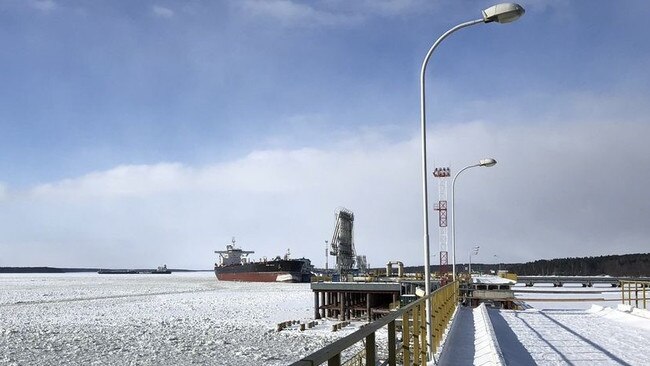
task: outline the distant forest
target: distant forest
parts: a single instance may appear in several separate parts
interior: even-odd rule
[[[640,254],[610,255],[606,256],[573,258],[566,258],[546,260],[540,260],[524,263],[510,263],[492,264],[472,263],[472,270],[487,273],[500,269],[521,275],[553,275],[576,276],[591,276],[606,275],[615,276],[650,277],[650,253]],[[404,271],[408,273],[423,273],[423,266],[407,266]],[[457,263],[457,272],[467,272],[467,263]],[[431,272],[439,272],[439,265],[431,265]],[[385,269],[376,269],[380,272]]]
[[[503,265],[504,268],[519,275],[554,275],[577,276],[595,276],[599,275],[622,276],[650,276],[650,253],[643,254],[610,255],[606,256],[573,258],[566,258],[547,260],[540,260],[519,264],[507,264]]]
[[[67,268],[45,267],[0,267],[0,273],[59,273],[82,272],[96,272],[100,270],[100,268]],[[171,271],[176,272],[211,272],[213,269],[204,270],[176,269],[170,269]],[[132,269],[135,271],[150,271],[153,269]]]

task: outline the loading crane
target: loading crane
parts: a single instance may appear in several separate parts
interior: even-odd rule
[[[341,207],[336,211],[336,222],[334,232],[330,243],[331,245],[330,255],[337,257],[336,258],[336,268],[341,276],[341,278],[352,272],[356,259],[356,253],[353,240],[353,229],[354,215],[352,211]]]

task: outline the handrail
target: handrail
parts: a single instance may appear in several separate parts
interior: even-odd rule
[[[375,354],[375,332],[388,325],[388,341],[389,365],[395,365],[396,351],[395,321],[402,318],[403,338],[403,346],[406,352],[404,356],[406,362],[412,352],[415,365],[426,365],[426,327],[425,322],[426,318],[425,307],[427,297],[423,297],[376,320],[363,326],[358,330],[309,355],[294,363],[290,366],[313,366],[328,362],[328,365],[341,365],[341,352],[365,339],[366,347],[366,363],[374,366]],[[432,324],[434,324],[434,349],[438,346],[446,326],[449,321],[457,303],[458,282],[452,282],[436,290],[430,294],[432,309]],[[410,331],[413,339],[413,351],[410,350]],[[416,360],[422,360],[421,364]]]
[[[648,309],[648,299],[647,295],[650,295],[650,290],[646,291],[647,288],[650,287],[650,281],[620,280],[621,288],[621,299],[623,304],[626,304],[626,292],[627,294],[627,304],[632,305],[633,300],[635,304],[635,307],[640,308],[639,304],[642,304],[643,309]]]

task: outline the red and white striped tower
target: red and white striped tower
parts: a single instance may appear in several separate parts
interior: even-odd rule
[[[439,200],[434,209],[439,212],[439,240],[440,252],[439,256],[440,262],[440,274],[443,275],[449,271],[448,264],[448,240],[447,217],[447,192],[448,178],[451,176],[449,167],[443,167],[441,168],[435,168],[433,174],[435,178],[438,178],[439,186]]]

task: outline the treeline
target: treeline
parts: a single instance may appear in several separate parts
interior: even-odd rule
[[[516,264],[506,264],[501,266],[511,272],[513,272],[519,275],[553,275],[576,276],[596,276],[600,275],[621,276],[650,276],[650,253],[636,254],[614,255],[592,257],[572,258],[566,258],[546,260],[539,260],[531,262]]]
[[[64,273],[64,270],[59,268],[45,267],[0,267],[0,273]]]
[[[0,267],[0,273],[64,273],[91,272],[96,272],[100,270],[100,268],[66,268],[44,267]],[[212,272],[212,269],[201,270],[185,269],[170,269],[171,271],[176,272]],[[134,271],[150,271],[153,269],[134,269]]]
[[[641,277],[650,277],[650,253],[640,254],[610,255],[606,256],[565,258],[546,260],[539,260],[523,263],[508,263],[494,264],[472,263],[473,272],[491,273],[491,271],[504,270],[521,275],[552,275],[575,276],[597,276],[601,275]],[[423,273],[423,266],[408,266],[404,268],[406,273]],[[468,263],[457,263],[457,269],[458,273],[467,272]],[[431,265],[431,273],[440,272],[440,265]],[[377,274],[386,271],[382,268],[376,268]],[[451,271],[451,265],[448,265],[445,271]],[[393,272],[397,272],[394,267]]]

